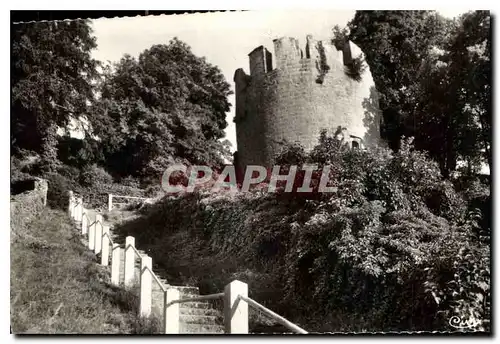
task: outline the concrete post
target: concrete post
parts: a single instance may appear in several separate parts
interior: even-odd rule
[[[82,216],[81,227],[81,231],[82,235],[85,235],[87,233],[88,229],[88,219],[87,214],[88,210],[84,208],[82,208]]]
[[[110,212],[112,210],[113,204],[112,200],[113,196],[112,194],[108,194],[108,211]]]
[[[76,199],[75,204],[73,211],[73,219],[76,223],[78,217],[79,201],[80,200]]]
[[[140,291],[140,315],[144,317],[148,317],[151,313],[152,291],[152,275],[151,277],[152,269],[152,258],[148,256],[144,256],[141,258]]]
[[[80,222],[82,221],[83,211],[84,206],[83,205],[83,198],[80,198],[80,203],[78,215],[78,220],[76,221]]]
[[[82,213],[83,203],[81,198],[78,199],[78,204],[76,208],[75,221],[77,222],[81,222]]]
[[[248,334],[248,304],[244,301],[239,299],[237,295],[248,296],[248,284],[235,280],[227,285],[224,290],[224,325],[226,334]]]
[[[101,252],[102,246],[103,223],[103,220],[102,215],[97,214],[96,217],[95,235],[95,239],[94,250],[95,254],[99,254]]]
[[[119,285],[120,283],[120,249],[121,251],[119,244],[115,243],[113,245],[112,251],[112,255],[111,276],[111,283],[114,285]]]
[[[135,247],[135,238],[131,236],[127,236],[125,244],[125,255],[124,278],[124,283],[126,287],[132,286],[134,281],[135,259],[135,253],[132,247]]]
[[[180,294],[178,289],[169,288],[164,294],[164,315],[163,319],[164,323],[164,334],[179,334],[180,322],[180,307],[179,303],[169,304],[172,301],[180,299]]]
[[[69,198],[68,212],[70,215],[71,217],[73,206],[73,191],[68,191],[68,200]]]
[[[75,212],[74,217],[75,222],[79,222],[79,217],[80,209],[81,205],[79,204],[79,200],[77,200],[77,204],[75,208]]]
[[[110,265],[109,264],[109,258],[110,240],[108,236],[110,232],[109,230],[109,226],[105,225],[103,227],[102,241],[101,258],[101,265],[106,266]]]
[[[79,204],[79,199],[74,197],[73,200],[73,206],[71,216],[72,220],[76,221],[77,217],[77,212]]]
[[[90,250],[94,250],[95,244],[95,233],[96,225],[95,221],[90,220],[92,221],[92,223],[90,227],[89,225],[88,232],[88,246]]]

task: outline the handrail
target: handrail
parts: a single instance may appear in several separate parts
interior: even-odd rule
[[[142,257],[138,250],[136,249],[134,245],[129,244],[126,248],[125,246],[125,252],[129,247],[133,247],[132,248],[135,252],[138,257],[140,258]]]
[[[173,304],[178,303],[192,302],[210,300],[218,299],[224,297],[225,293],[215,293],[217,294],[212,294],[204,295],[197,297],[180,299],[174,300],[168,303],[167,306],[169,306]]]
[[[151,289],[151,280],[143,279],[144,274],[147,269],[164,294],[164,312],[165,322],[167,319],[167,307],[176,304],[191,302],[203,301],[220,299],[226,296],[225,292],[197,296],[173,300],[167,303],[169,289],[173,290],[175,287],[170,286],[167,281],[163,282],[154,272],[151,266],[152,262],[150,258],[147,258],[147,264],[143,264],[145,260],[142,258],[149,256],[145,253],[144,257],[135,246],[135,239],[127,237],[127,241],[132,242],[125,246],[125,251],[131,247],[136,257],[141,258],[141,284],[144,283],[145,287]],[[232,299],[230,303],[237,302],[229,307],[234,312],[233,307],[238,307],[237,303],[240,301],[246,302],[245,308],[241,310],[247,322],[248,318],[247,305],[257,309],[287,328],[296,333],[303,334],[309,334],[305,330],[250,298],[239,293],[245,293],[249,285],[236,280],[225,287],[230,288],[229,294],[238,294],[236,300]],[[116,285],[120,285],[120,259],[115,259],[115,252],[113,249],[112,266],[112,283]],[[141,295],[140,310],[141,314],[150,312],[151,304],[151,295],[143,299],[143,290],[141,290]],[[248,332],[247,325],[243,328],[244,322],[243,325],[234,329],[230,325],[228,332],[233,333],[237,333]],[[114,247],[116,244],[113,240],[109,231],[104,231],[101,235],[101,240],[107,236],[110,242]],[[172,328],[165,326],[166,333],[178,333],[177,325]],[[169,317],[169,322],[171,321],[170,316],[174,320],[179,317],[178,310],[172,309],[172,313]],[[141,197],[129,196],[124,196],[114,195],[114,197],[119,197],[133,199],[150,199]],[[84,215],[89,223],[91,219],[86,208],[82,215],[82,220]],[[99,222],[102,226],[104,222],[95,218],[92,223],[87,225],[89,227]],[[124,256],[126,261],[125,272],[130,267],[128,263],[128,254]],[[103,258],[101,263],[106,265],[110,262]],[[107,194],[110,196],[109,205],[112,205],[112,194]],[[83,205],[83,202],[78,202],[75,206]],[[91,246],[89,242],[89,250]],[[241,284],[244,288],[240,288]],[[146,288],[145,290],[148,294],[151,290],[148,293]]]
[[[237,297],[246,302],[251,306],[260,310],[286,327],[291,330],[297,333],[302,334],[308,334],[308,332],[284,318],[265,307],[254,300],[250,298],[240,295]]]
[[[102,236],[104,239],[104,236],[107,236],[109,240],[111,245],[115,244],[114,243],[111,237],[108,232],[104,232]]]
[[[85,212],[81,215],[86,217],[88,221],[90,221],[90,217],[88,216],[86,212]]]
[[[167,291],[167,289],[159,279],[156,275],[149,267],[145,267],[144,270],[148,270],[151,274],[152,276],[158,284],[164,293],[165,292]]]

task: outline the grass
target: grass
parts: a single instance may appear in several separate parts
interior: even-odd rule
[[[16,227],[16,235],[11,236],[11,331],[16,334],[134,334],[159,333],[159,319],[144,319],[137,316],[138,296],[137,289],[128,290],[110,285],[109,269],[98,265],[95,256],[82,245],[80,234],[75,230],[68,217],[63,211],[46,208],[30,222],[24,223],[22,228]]]

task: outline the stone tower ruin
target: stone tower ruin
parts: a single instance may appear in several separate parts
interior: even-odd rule
[[[241,69],[236,70],[234,77],[236,93],[236,112],[234,120],[236,125],[237,143],[237,153],[235,153],[235,163],[239,169],[249,165],[270,166],[274,161],[275,155],[280,152],[283,140],[292,143],[299,143],[309,150],[317,144],[320,132],[325,129],[332,135],[341,135],[346,143],[354,147],[367,147],[380,144],[380,115],[377,95],[369,69],[365,70],[358,82],[346,74],[346,67],[361,53],[360,49],[351,42],[346,43],[342,51],[337,50],[330,42],[316,41],[309,34],[304,52],[295,38],[282,38],[274,40],[274,61],[275,65],[273,69],[273,55],[263,46],[258,47],[249,54],[250,76]]]

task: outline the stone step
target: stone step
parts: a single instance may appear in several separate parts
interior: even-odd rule
[[[180,309],[187,308],[191,308],[206,309],[211,308],[211,305],[207,302],[183,302],[185,303],[180,303]]]
[[[183,294],[192,294],[199,295],[199,289],[198,287],[186,286],[179,286],[169,285],[168,288],[171,288],[179,290],[180,293]]]
[[[220,312],[213,308],[203,308],[185,307],[181,307],[180,310],[180,314],[183,315],[198,315],[215,316],[219,316]]]
[[[219,325],[194,324],[188,323],[182,323],[181,321],[180,326],[180,333],[183,334],[209,333],[220,334],[224,333],[224,329],[223,326]]]
[[[217,316],[211,315],[197,315],[181,314],[180,317],[180,321],[185,323],[194,324],[198,324],[215,325],[218,318]]]

